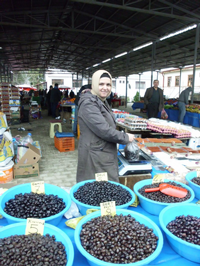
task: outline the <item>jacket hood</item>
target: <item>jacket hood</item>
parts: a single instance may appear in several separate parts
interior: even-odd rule
[[[78,102],[78,106],[80,106],[82,102],[84,102],[86,100],[90,100],[91,102],[92,98],[95,102],[96,100],[97,102],[98,98],[97,96],[92,94],[90,91],[86,91],[86,92],[80,94],[80,97]]]
[[[110,73],[108,71],[104,70],[99,70],[95,72],[92,77],[92,91],[91,89],[92,94],[97,95],[103,102],[106,98],[104,99],[100,98],[99,95],[99,81],[102,74],[107,73],[111,80],[111,87],[112,85],[112,77]],[[110,94],[107,96],[108,97]]]

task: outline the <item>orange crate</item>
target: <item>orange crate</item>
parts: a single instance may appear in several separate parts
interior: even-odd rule
[[[75,149],[75,141],[74,137],[68,137],[58,138],[54,136],[54,144],[57,149],[61,152],[74,151]]]

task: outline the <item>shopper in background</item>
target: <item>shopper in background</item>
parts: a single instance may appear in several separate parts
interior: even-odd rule
[[[84,85],[82,86],[77,94],[76,98],[74,102],[75,106],[75,113],[74,122],[73,131],[74,135],[77,135],[77,131],[78,117],[78,103],[80,98],[80,94],[86,92],[86,90],[91,90],[91,84],[86,84],[88,85]]]
[[[71,99],[75,97],[75,95],[73,91],[71,89],[70,93],[70,97]]]
[[[54,88],[52,89],[50,98],[51,106],[52,117],[55,118],[56,118],[56,109],[58,104],[61,99],[61,93],[58,87],[58,84],[56,83]]]
[[[53,87],[54,86],[50,85],[49,90],[47,94],[47,104],[48,112],[48,116],[51,116],[52,115],[51,110],[51,104],[50,100],[51,94]]]
[[[179,122],[182,123],[183,123],[184,117],[186,113],[186,108],[189,102],[188,101],[189,95],[191,91],[192,93],[192,89],[193,88],[189,87],[187,88],[181,92],[181,93],[179,97],[178,103],[179,111]]]
[[[164,108],[164,104],[163,91],[162,89],[158,87],[159,83],[159,81],[158,80],[154,80],[153,87],[148,88],[145,93],[144,100],[144,108],[146,108],[148,113],[148,118],[153,118],[151,117],[157,118],[159,112]]]
[[[78,149],[77,183],[83,180],[95,179],[95,173],[108,172],[108,179],[119,182],[118,175],[118,165],[117,150],[116,143],[125,144],[134,140],[134,135],[121,132],[117,130],[114,116],[106,100],[106,98],[110,95],[112,87],[112,78],[109,72],[102,70],[97,70],[92,77],[92,90],[81,94],[78,104],[78,117],[80,129],[80,137]]]
[[[69,94],[68,89],[67,89],[64,94],[64,97],[67,98],[69,97]]]

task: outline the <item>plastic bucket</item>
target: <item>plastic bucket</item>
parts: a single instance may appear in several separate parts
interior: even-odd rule
[[[178,184],[190,191],[191,195],[191,196],[188,200],[178,203],[165,203],[151,200],[141,195],[141,194],[137,191],[143,187],[143,186],[152,184],[152,179],[145,179],[147,180],[142,180],[138,182],[134,185],[134,191],[138,197],[139,199],[140,204],[143,209],[149,213],[155,215],[159,215],[163,208],[173,204],[180,204],[187,203],[191,202],[194,198],[195,196],[193,190],[188,186],[182,183],[175,181]],[[165,179],[164,181],[165,183],[170,182],[174,182],[173,180],[169,180]]]
[[[13,168],[14,164],[12,160],[11,160],[7,165],[3,167],[1,165],[0,170],[0,183],[5,183],[9,182],[13,180]]]
[[[99,209],[100,211],[100,206],[94,206],[86,204],[83,203],[79,201],[74,197],[74,193],[82,186],[86,183],[90,182],[94,182],[96,180],[87,180],[78,183],[71,188],[70,192],[70,196],[73,202],[74,201],[76,203],[79,210],[82,215],[86,215],[86,211],[89,209]],[[126,190],[128,190],[132,197],[131,201],[130,201],[127,203],[122,205],[116,206],[116,209],[127,209],[135,200],[135,195],[131,189],[119,183],[111,181],[107,181],[116,185],[119,185]]]
[[[69,238],[63,231],[56,227],[48,224],[45,224],[44,227],[44,231],[43,235],[49,234],[50,236],[55,235],[56,241],[60,241],[65,246],[65,250],[67,254],[67,262],[66,266],[71,266],[73,265],[74,255],[74,249],[71,241]],[[10,225],[4,227],[1,229],[0,230],[0,238],[3,238],[8,237],[14,235],[24,235],[25,233],[26,223],[20,223],[16,224]]]
[[[25,219],[17,218],[10,215],[4,212],[5,204],[7,201],[14,198],[16,194],[18,194],[22,193],[22,194],[31,192],[31,183],[29,183],[25,184],[19,185],[9,189],[5,192],[4,192],[0,198],[0,214],[4,217],[5,217],[8,223],[10,224],[15,223],[24,222],[27,220]],[[50,194],[56,195],[60,198],[62,198],[66,206],[61,212],[52,216],[46,218],[42,218],[46,223],[50,223],[51,224],[56,225],[61,221],[62,217],[65,213],[70,208],[71,204],[71,199],[68,193],[63,189],[54,185],[49,184],[45,184],[45,194],[49,195]]]
[[[193,178],[197,177],[197,171],[192,171],[194,172],[189,172],[186,176],[186,180],[188,181],[189,185],[193,190],[195,194],[195,197],[198,199],[200,199],[200,186],[191,181]]]
[[[130,266],[148,265],[151,261],[155,260],[160,253],[162,249],[163,245],[163,236],[160,229],[159,228],[153,221],[143,215],[133,211],[119,209],[115,211],[117,215],[123,214],[122,215],[130,215],[135,218],[135,220],[144,225],[152,229],[153,229],[154,234],[158,237],[158,242],[157,247],[153,254],[150,255],[150,256],[143,260],[133,263],[126,264],[126,265]],[[120,266],[125,265],[125,264],[118,264],[107,262],[101,260],[96,258],[90,254],[82,247],[80,237],[80,233],[84,224],[94,218],[97,217],[101,216],[101,212],[99,210],[98,212],[94,212],[88,215],[81,220],[78,224],[75,230],[75,234],[74,236],[76,245],[80,253],[87,259],[89,264],[92,266],[98,266],[96,265],[105,266],[113,266],[115,265]]]
[[[167,226],[169,222],[174,221],[177,216],[188,215],[195,216],[200,218],[200,209],[199,205],[195,204],[183,204],[183,203],[178,205],[174,204],[173,205],[166,207],[168,208],[163,209],[159,216],[159,219],[160,225],[165,234],[172,248],[173,249],[181,256],[187,259],[197,263],[200,263],[200,246],[185,241],[171,233],[166,227]],[[189,261],[188,264],[189,266]]]

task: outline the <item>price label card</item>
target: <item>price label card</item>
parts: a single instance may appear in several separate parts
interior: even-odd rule
[[[200,177],[200,168],[199,168],[195,171],[197,171],[197,177]]]
[[[95,176],[96,181],[108,181],[108,177],[107,172],[102,172],[104,173],[96,173]]]
[[[135,193],[135,201],[129,206],[133,207],[137,207],[139,204],[139,199],[137,195]]]
[[[38,181],[36,182],[32,182],[31,185],[31,191],[34,193],[41,194],[45,194],[44,183],[44,181]]]
[[[195,203],[199,205],[200,205],[200,200]]]
[[[152,184],[157,183],[165,182],[164,181],[164,176],[160,174],[159,174],[157,175],[156,175],[153,177]]]
[[[27,235],[32,234],[38,234],[43,235],[45,220],[30,218],[28,218],[27,221],[25,234]]]
[[[116,215],[116,210],[115,201],[112,201],[108,202],[100,203],[101,211],[101,216],[109,215],[113,216]]]

